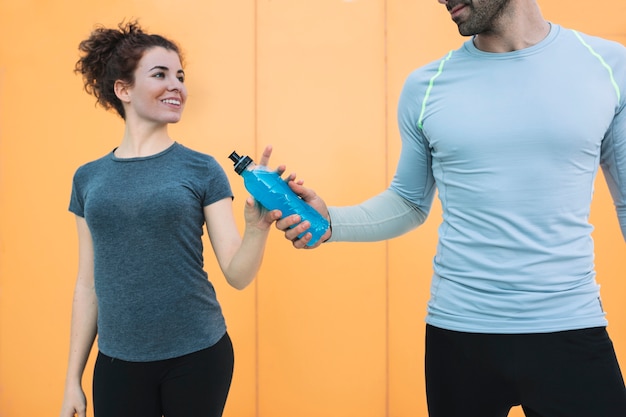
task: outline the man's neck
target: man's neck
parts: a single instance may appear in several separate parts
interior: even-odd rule
[[[527,48],[537,44],[547,37],[550,31],[550,25],[543,17],[539,8],[535,2],[518,4],[518,8],[508,13],[500,19],[491,31],[480,33],[474,37],[474,44],[479,50],[497,53],[510,52]]]

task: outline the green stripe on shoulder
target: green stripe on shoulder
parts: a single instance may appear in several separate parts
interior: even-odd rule
[[[432,89],[434,85],[435,80],[440,76],[443,71],[443,69],[448,60],[452,57],[453,51],[450,51],[446,56],[446,57],[442,59],[439,65],[437,73],[430,79],[429,84],[423,99],[421,109],[420,115],[418,121],[418,128],[421,130],[423,127],[422,123],[426,108],[426,104],[430,95]]]
[[[572,30],[573,32],[582,44],[582,45],[586,47],[593,56],[599,60],[602,65],[607,71],[609,75],[612,84],[616,92],[619,103],[621,100],[621,94],[619,86],[615,80],[612,68],[607,64],[603,57],[599,54],[587,43],[585,41],[577,30]]]

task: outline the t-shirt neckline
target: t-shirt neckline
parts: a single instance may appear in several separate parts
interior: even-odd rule
[[[117,147],[113,149],[110,153],[110,157],[113,161],[120,162],[135,162],[148,160],[158,158],[170,152],[174,149],[180,145],[176,141],[165,149],[155,154],[151,155],[137,157],[121,158],[115,156],[115,151]]]

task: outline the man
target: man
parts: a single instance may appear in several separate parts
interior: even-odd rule
[[[594,272],[592,228],[588,222],[593,184],[598,169],[601,165],[616,205],[621,230],[626,238],[626,49],[622,45],[586,35],[545,21],[535,0],[437,0],[446,7],[462,35],[471,37],[457,50],[409,75],[399,100],[398,119],[403,145],[395,176],[388,190],[354,207],[327,207],[323,200],[299,182],[291,181],[292,189],[332,221],[324,241],[372,241],[392,238],[419,226],[426,218],[437,188],[443,211],[426,323],[426,387],[430,417],[505,417],[512,406],[521,404],[527,417],[626,417],[626,389],[609,335]],[[290,215],[276,223],[296,248],[304,248],[311,235],[297,238],[309,225]]]

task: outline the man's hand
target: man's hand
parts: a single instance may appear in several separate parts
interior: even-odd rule
[[[312,246],[307,246],[312,237],[311,233],[304,233],[310,228],[310,223],[307,221],[302,222],[299,215],[295,214],[281,219],[276,222],[276,226],[279,230],[283,231],[286,239],[290,240],[295,248],[300,249],[304,248],[309,249],[316,248],[331,237],[332,231],[330,227],[324,235]],[[307,203],[315,209],[330,222],[329,212],[325,203],[315,192],[314,190],[304,187],[302,181],[295,181],[295,174],[291,174],[288,183],[291,189]],[[298,238],[299,234],[303,237]]]
[[[295,214],[281,219],[276,222],[276,227],[280,230],[284,232],[286,239],[290,240],[295,248],[300,249],[304,248],[309,249],[316,248],[322,243],[330,238],[332,231],[329,229],[315,245],[311,246],[306,246],[312,237],[311,233],[304,233],[310,228],[310,223],[307,221],[302,222],[299,215]],[[296,173],[291,173],[288,177],[284,179],[292,190],[306,202],[319,212],[329,221],[329,213],[325,202],[311,189],[304,187],[302,180],[296,181]],[[259,165],[268,166],[272,151],[272,146],[268,145],[264,150],[260,160]],[[276,172],[281,176],[286,170],[286,165],[280,165],[276,168]],[[302,238],[297,237],[302,234]]]

